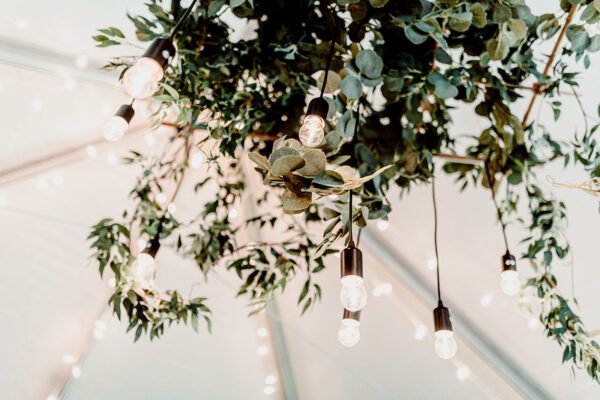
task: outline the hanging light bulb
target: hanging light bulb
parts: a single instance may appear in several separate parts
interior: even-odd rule
[[[305,145],[311,147],[315,147],[320,145],[324,139],[324,135],[325,121],[327,117],[329,107],[327,101],[320,97],[311,100],[308,106],[307,113],[304,119],[302,126],[299,131],[299,140]]]
[[[348,245],[341,253],[341,280],[342,288],[340,294],[340,302],[344,308],[352,312],[357,312],[366,306],[367,302],[367,293],[364,286],[362,267],[362,253],[359,249],[355,247],[352,241]]]
[[[164,76],[165,70],[177,52],[171,38],[159,38],[154,40],[142,57],[135,62],[135,64],[126,71],[123,77],[122,84],[126,92],[132,97],[136,99],[143,99],[152,96],[158,88],[158,83]]]
[[[154,285],[154,281],[157,269],[155,261],[155,257],[160,247],[160,243],[157,236],[151,240],[148,246],[141,252],[139,254],[132,264],[131,268],[134,281],[138,285],[143,289],[152,289]]]
[[[518,294],[520,290],[520,283],[519,276],[518,272],[516,268],[516,258],[508,251],[503,255],[502,260],[501,285],[502,292],[507,295],[512,296]]]
[[[444,306],[440,300],[438,303],[438,307],[434,309],[434,323],[435,331],[434,335],[435,339],[435,351],[438,356],[443,359],[450,359],[455,356],[457,349],[457,345],[454,339],[453,335],[452,325],[450,319],[449,309]]]
[[[341,326],[338,332],[338,339],[341,344],[346,347],[352,347],[356,345],[360,340],[360,333],[359,329],[360,323],[360,311],[352,312],[344,308],[343,317],[341,321]]]
[[[108,141],[115,142],[122,138],[129,126],[129,124],[134,115],[134,108],[130,105],[121,105],[115,115],[111,117],[104,127],[103,134],[104,138]]]

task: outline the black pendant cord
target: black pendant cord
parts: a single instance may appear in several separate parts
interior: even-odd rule
[[[501,210],[497,202],[496,198],[496,194],[494,186],[495,186],[495,182],[492,181],[492,177],[489,170],[489,166],[488,162],[489,160],[489,156],[485,163],[484,162],[484,167],[489,186],[491,191],[492,195],[493,202],[497,213],[497,218],[501,225],[503,238],[505,245],[507,253],[509,252],[509,247],[506,232],[506,225],[503,219],[503,215]]]
[[[352,188],[349,191],[349,219],[348,224],[349,224],[348,228],[349,232],[349,245],[354,246],[352,229],[353,223],[353,210],[352,201],[353,197]],[[359,100],[355,114],[356,122],[354,132],[354,137],[357,134],[360,120],[360,102]],[[360,229],[358,239],[360,241]]]
[[[189,16],[195,5],[197,1],[198,0],[193,0],[189,7],[187,8],[185,12],[178,21],[172,30],[170,36],[171,39],[173,39],[175,35],[179,30],[185,21]]]
[[[349,192],[349,210],[348,225],[349,237],[348,246],[350,247],[354,247],[353,236],[353,196],[352,189],[350,189]]]
[[[337,16],[334,16],[335,24],[335,31],[331,41],[331,44],[329,53],[326,64],[324,78],[319,97],[322,98],[324,94],[324,91],[326,87],[328,76],[331,65],[332,59],[335,52],[335,46],[337,37],[339,30],[339,24]]]
[[[438,302],[438,306],[442,305],[441,291],[440,278],[440,264],[438,246],[438,221],[437,206],[435,190],[435,176],[432,176],[432,199],[434,214],[434,245],[436,260],[436,272],[437,288]]]

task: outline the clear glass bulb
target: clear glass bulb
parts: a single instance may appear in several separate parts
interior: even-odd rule
[[[512,296],[518,294],[520,290],[520,283],[518,271],[514,270],[506,270],[501,273],[501,288],[503,292],[507,295]]]
[[[440,330],[435,332],[435,351],[438,356],[443,359],[450,359],[456,355],[457,349],[457,345],[453,337],[453,332],[449,330]]]
[[[325,122],[320,116],[316,115],[307,115],[304,120],[302,126],[299,131],[299,138],[302,143],[307,146],[311,147],[315,147],[319,145],[323,141],[324,137],[324,132]]]
[[[343,307],[349,311],[354,312],[358,311],[365,307],[367,303],[367,293],[364,286],[362,277],[354,275],[344,276],[341,280],[342,286],[340,294],[340,301]]]
[[[156,266],[154,258],[150,255],[146,253],[140,253],[132,265],[132,272],[134,281],[143,289],[152,289],[154,285],[154,280],[156,273]]]
[[[338,339],[341,344],[346,347],[353,347],[359,342],[360,338],[360,334],[359,327],[360,323],[356,320],[347,318],[341,321],[341,326],[338,332]]]
[[[122,138],[127,129],[129,125],[127,121],[123,118],[121,116],[115,115],[107,122],[103,130],[103,135],[106,140],[113,142],[117,141]]]
[[[143,99],[152,96],[157,90],[159,81],[164,77],[164,71],[157,61],[147,57],[143,57],[135,61],[137,62],[124,73],[122,84],[126,92],[132,97],[136,99]]]

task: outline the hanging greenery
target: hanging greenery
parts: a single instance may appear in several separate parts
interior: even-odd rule
[[[137,338],[147,331],[151,339],[160,336],[169,323],[189,322],[197,330],[199,317],[211,323],[207,298],[186,297],[175,291],[162,292],[135,279],[136,240],[141,237],[170,244],[181,255],[193,259],[206,277],[218,264],[236,272],[241,282],[238,294],[248,296],[256,312],[295,277],[305,281],[298,299],[303,312],[320,300],[322,290],[313,277],[324,268],[324,257],[335,251],[332,246],[344,235],[348,213],[343,206],[347,191],[352,189],[361,202],[351,218],[362,227],[393,212],[385,193],[395,185],[403,189],[431,180],[434,160],[439,157],[446,173],[454,174],[460,187],[506,185],[506,195],[499,199],[504,219],[524,224],[531,236],[523,239],[534,274],[525,284],[534,291],[527,304],[541,303],[538,313],[546,333],[564,348],[563,362],[585,369],[597,381],[599,376],[600,348],[575,312],[576,302],[560,293],[551,265],[567,256],[570,247],[564,238],[565,205],[539,187],[535,170],[554,160],[583,165],[595,179],[600,173],[600,159],[594,137],[597,126],[587,127],[581,138],[574,136],[573,143],[558,143],[531,114],[536,98],[550,102],[557,119],[561,111],[560,93],[570,89],[576,94],[578,69],[590,67],[589,53],[600,49],[600,35],[590,35],[592,25],[600,21],[599,0],[556,0],[557,13],[534,15],[524,0],[402,0],[322,0],[318,1],[202,0],[174,36],[177,52],[153,98],[160,106],[153,118],[155,127],[169,123],[175,127],[162,157],[152,158],[133,151],[125,161],[141,167],[142,173],[130,195],[136,207],[124,213],[121,222],[105,219],[94,226],[90,236],[101,274],[107,266],[113,271],[117,283],[110,301],[117,316],[124,311]],[[216,193],[191,221],[179,221],[156,197],[171,188],[174,198],[190,166],[192,156],[201,152],[208,176],[195,186]],[[330,73],[325,84],[325,98],[329,104],[325,140],[316,148],[305,147],[296,139],[308,98],[318,95],[332,40],[335,44]],[[129,16],[141,42],[167,36],[184,10],[177,0],[167,4],[157,0],[148,1],[148,16]],[[476,115],[487,119],[487,128],[474,134],[459,156],[455,139],[447,133],[452,121],[449,109],[470,103]],[[265,185],[250,190],[264,212],[235,225],[229,212],[238,207],[252,174],[261,174]],[[281,242],[236,244],[240,231],[251,227],[257,231],[282,231]],[[130,45],[122,31],[111,26],[94,37],[100,47]],[[252,30],[245,39],[231,40],[232,28],[223,20],[233,14]],[[110,61],[106,68],[124,72],[136,58],[124,56]],[[531,98],[524,118],[514,115],[512,104],[524,97]],[[531,214],[522,220],[517,217],[517,205],[525,201]],[[553,44],[551,56],[536,51],[545,41]],[[258,172],[242,168],[247,154]],[[359,122],[354,113],[359,103],[362,109]],[[322,230],[322,238],[308,233]]]

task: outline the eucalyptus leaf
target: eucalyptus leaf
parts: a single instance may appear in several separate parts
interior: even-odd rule
[[[356,57],[355,61],[357,66],[362,74],[366,75],[368,78],[373,79],[379,78],[383,69],[383,61],[379,55],[375,51],[367,49],[360,52]]]
[[[347,75],[341,82],[340,86],[343,93],[350,99],[358,99],[362,94],[362,85],[360,81],[357,77],[351,75]]]
[[[304,159],[298,155],[284,155],[276,159],[272,165],[271,171],[272,175],[279,176],[283,176],[289,174],[294,171],[298,169],[304,167],[305,163]]]
[[[413,44],[418,45],[423,43],[427,40],[428,36],[424,34],[417,32],[416,30],[409,26],[404,29],[405,36],[406,36],[408,40],[412,42]]]

